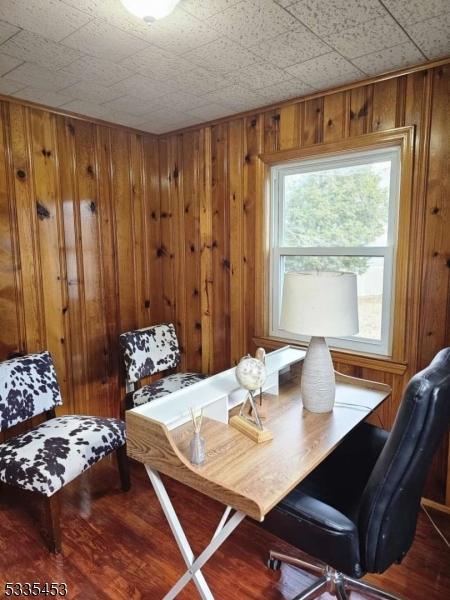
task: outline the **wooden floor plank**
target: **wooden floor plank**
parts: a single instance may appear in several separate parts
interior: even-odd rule
[[[49,555],[42,541],[38,528],[39,507],[30,504],[28,496],[3,488],[0,498],[0,586],[7,582],[66,582],[69,590],[67,597],[71,600],[159,600],[184,571],[184,565],[142,465],[132,463],[133,488],[127,494],[120,492],[118,473],[107,461],[94,467],[64,490],[62,496],[63,533],[62,554],[58,556]],[[283,567],[281,573],[273,573],[264,566],[267,553],[270,548],[301,557],[301,553],[266,532],[250,520],[245,520],[202,570],[217,600],[289,600],[314,579],[292,567]],[[401,595],[407,600],[443,600],[450,590],[450,553],[422,512],[420,516],[415,543],[402,564],[393,566],[383,576],[367,576],[368,580]],[[223,509],[219,504],[180,484],[166,479],[167,487],[195,553],[199,553],[209,541]],[[180,595],[179,600],[196,600],[197,596],[192,583]],[[362,596],[352,594],[352,600],[362,600]],[[323,595],[322,600],[330,600],[330,595]]]

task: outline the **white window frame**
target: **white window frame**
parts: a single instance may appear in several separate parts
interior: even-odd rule
[[[338,338],[327,338],[329,345],[334,348],[385,356],[391,356],[392,350],[395,280],[395,268],[398,231],[401,166],[401,147],[397,145],[386,148],[365,150],[356,152],[343,152],[334,155],[271,166],[270,177],[270,265],[269,332],[271,336],[292,341],[309,342],[309,336],[296,335],[279,328],[280,304],[282,289],[282,261],[284,256],[359,256],[382,257],[384,261],[381,336],[381,340],[375,340],[353,336]],[[353,166],[391,160],[390,189],[387,240],[386,246],[322,247],[281,247],[278,240],[282,240],[284,183],[285,176],[295,174],[347,166]]]

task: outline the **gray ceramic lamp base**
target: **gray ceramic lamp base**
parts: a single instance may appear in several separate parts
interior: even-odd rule
[[[320,413],[325,413],[333,410],[335,398],[335,377],[333,365],[330,353],[324,337],[312,337],[303,364],[301,382],[301,394],[304,407],[311,412]]]

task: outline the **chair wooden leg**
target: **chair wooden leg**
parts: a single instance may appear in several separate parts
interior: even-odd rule
[[[45,532],[47,538],[49,550],[55,554],[59,553],[61,550],[61,538],[60,515],[60,493],[58,492],[49,497],[44,497],[44,510]]]
[[[122,490],[127,492],[131,487],[130,475],[129,468],[129,463],[126,448],[126,444],[117,449],[116,454]]]

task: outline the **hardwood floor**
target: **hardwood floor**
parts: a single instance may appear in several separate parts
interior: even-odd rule
[[[117,471],[104,461],[67,487],[62,493],[62,553],[56,557],[47,552],[36,524],[40,507],[30,504],[28,495],[18,497],[17,491],[2,488],[0,507],[0,586],[7,582],[67,582],[70,600],[159,600],[184,571],[184,565],[142,465],[132,464],[132,489],[127,493],[120,492]],[[301,556],[297,551],[247,520],[230,537],[203,570],[217,600],[276,600],[291,599],[313,579],[292,567],[283,567],[281,573],[273,573],[265,567],[266,554],[270,548]],[[397,593],[407,600],[441,600],[450,596],[450,552],[421,513],[415,543],[402,565],[395,565],[382,576],[367,576],[368,580]],[[195,553],[201,551],[212,534],[223,509],[219,504],[175,482],[167,480],[167,487]],[[196,600],[198,596],[191,582],[180,596],[180,600]],[[352,600],[364,598],[353,593]]]

